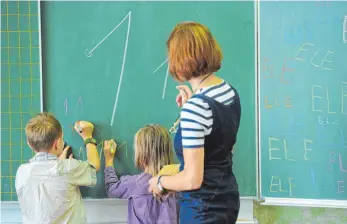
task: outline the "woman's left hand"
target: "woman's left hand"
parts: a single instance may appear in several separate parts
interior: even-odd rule
[[[157,185],[159,176],[155,176],[150,179],[148,183],[149,183],[149,186],[148,191],[152,193],[155,198],[160,200],[161,197],[163,192],[160,191]]]

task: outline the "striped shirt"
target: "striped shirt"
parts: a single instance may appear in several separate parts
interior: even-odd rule
[[[181,119],[180,124],[182,132],[182,140],[183,148],[203,148],[204,144],[205,136],[207,136],[211,133],[212,129],[213,122],[212,111],[208,104],[203,99],[191,97],[183,106],[180,115]],[[211,98],[225,105],[228,105],[233,102],[235,94],[234,89],[224,81],[220,84],[204,88],[202,88],[195,93],[198,94],[202,94]]]

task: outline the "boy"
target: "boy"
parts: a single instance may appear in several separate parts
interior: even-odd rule
[[[60,123],[54,116],[48,113],[41,113],[30,119],[26,126],[25,130],[28,145],[36,154],[29,162],[20,166],[17,171],[15,184],[24,224],[69,223],[87,223],[85,211],[81,195],[79,190],[79,186],[96,186],[96,173],[100,167],[100,160],[96,146],[95,141],[92,137],[94,127],[91,123],[84,121],[75,122],[75,129],[83,139],[87,149],[87,155],[88,161],[81,161],[73,159],[71,155],[68,160],[66,157],[69,146],[64,149],[63,131]]]

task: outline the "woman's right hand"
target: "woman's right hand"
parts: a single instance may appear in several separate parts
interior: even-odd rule
[[[186,103],[188,99],[192,97],[193,94],[191,90],[188,86],[184,85],[179,85],[181,86],[177,86],[176,88],[179,92],[176,98],[176,102],[179,108],[180,107],[181,107]]]
[[[104,149],[105,161],[106,167],[109,166],[113,166],[113,161],[117,146],[116,142],[112,139],[110,140],[104,141]]]

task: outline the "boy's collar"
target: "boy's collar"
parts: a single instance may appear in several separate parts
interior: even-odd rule
[[[29,162],[43,161],[56,160],[59,158],[57,156],[52,154],[48,152],[37,152],[35,156],[30,159]]]

